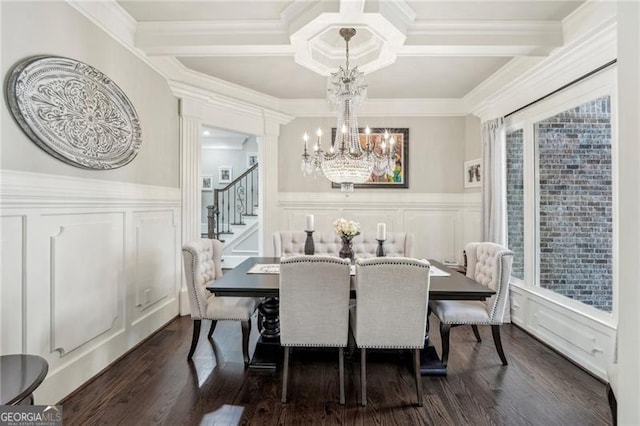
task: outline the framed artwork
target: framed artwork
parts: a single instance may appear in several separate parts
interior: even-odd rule
[[[213,189],[213,176],[202,176],[201,186],[201,190],[204,191],[212,191]]]
[[[251,153],[247,153],[247,168],[249,168],[257,164],[258,160],[258,153],[253,152]]]
[[[482,174],[481,163],[481,159],[480,158],[464,162],[464,188],[480,187],[481,185]]]
[[[230,183],[232,180],[232,167],[230,166],[220,166],[219,169],[219,183]]]
[[[374,171],[366,182],[354,185],[355,188],[409,188],[409,128],[370,128],[369,142],[375,153],[382,154],[381,144],[384,139],[384,134],[386,130],[389,134],[389,138],[393,137],[395,141],[395,153],[392,161],[391,170],[386,172],[378,172]],[[367,142],[367,136],[364,128],[359,128],[359,141],[362,148],[365,149]],[[332,128],[332,136],[331,141],[335,141],[336,128]],[[340,188],[340,185],[332,182],[332,188]]]

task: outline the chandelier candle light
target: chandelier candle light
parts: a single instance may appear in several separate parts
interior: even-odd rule
[[[337,132],[327,152],[322,149],[321,139],[322,131],[318,129],[316,142],[313,148],[313,153],[309,153],[308,146],[309,137],[306,132],[303,137],[304,145],[301,167],[303,175],[322,172],[327,179],[341,185],[341,192],[352,192],[356,183],[363,183],[372,177],[390,173],[394,166],[395,146],[395,140],[386,131],[384,140],[378,146],[370,141],[370,130],[368,126],[365,130],[364,148],[360,140],[360,131],[357,120],[357,107],[366,97],[367,86],[363,82],[363,73],[359,71],[357,67],[349,68],[349,42],[356,33],[355,28],[342,28],[339,33],[346,43],[346,62],[345,67],[340,66],[337,72],[331,74],[328,83],[328,99],[336,105],[337,115]]]

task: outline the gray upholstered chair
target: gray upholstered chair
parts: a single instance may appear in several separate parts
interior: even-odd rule
[[[208,336],[211,337],[214,331],[218,320],[237,320],[241,322],[242,328],[242,344],[243,356],[245,364],[249,362],[248,349],[249,336],[251,327],[251,316],[259,302],[258,298],[236,297],[221,297],[213,295],[206,290],[206,285],[211,282],[222,277],[221,256],[223,245],[219,240],[200,239],[184,244],[182,251],[190,305],[191,317],[194,323],[192,342],[187,358],[191,359],[198,342],[202,320],[212,320]]]
[[[286,257],[304,254],[304,247],[307,235],[304,231],[276,231],[273,236],[274,250],[275,257]],[[387,238],[384,245],[387,257],[413,257],[412,246],[413,234],[404,232],[388,232],[386,235]],[[342,245],[340,237],[333,231],[317,231],[313,234],[315,255],[323,255],[338,256],[340,249]],[[366,258],[375,257],[378,244],[375,232],[365,232],[353,238],[353,248],[356,258]]]
[[[430,280],[429,271],[430,265],[428,261],[402,257],[398,258],[380,257],[381,258],[357,259],[356,264],[356,306],[351,308],[351,326],[356,344],[361,352],[361,402],[364,407],[367,403],[366,388],[366,352],[369,348],[392,349],[413,349],[418,405],[422,406],[422,391],[420,365],[420,349],[424,347],[424,343]]]
[[[337,347],[339,351],[340,404],[345,404],[344,379],[344,349],[347,345],[350,283],[350,260],[327,256],[294,256],[281,259],[280,270],[280,333],[281,345],[285,347],[282,390],[282,402],[286,403],[290,352],[291,347]]]
[[[482,341],[476,325],[491,325],[494,342],[503,365],[507,365],[507,360],[502,347],[500,335],[500,325],[510,322],[509,302],[508,297],[513,255],[511,251],[498,244],[487,242],[475,242],[467,244],[465,250],[467,261],[467,276],[477,282],[494,290],[496,294],[484,301],[462,301],[446,300],[430,302],[430,311],[434,312],[440,321],[440,330],[442,346],[442,362],[446,367],[448,360],[450,327],[460,325],[471,325],[477,340]]]

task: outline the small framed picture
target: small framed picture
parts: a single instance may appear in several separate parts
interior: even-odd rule
[[[230,166],[220,166],[219,169],[219,183],[230,183],[232,180],[232,167]]]
[[[481,187],[482,177],[481,159],[480,158],[464,162],[464,188]]]
[[[247,168],[250,168],[255,165],[258,161],[258,154],[254,152],[255,153],[247,153]]]
[[[212,191],[213,189],[213,176],[202,176],[201,186],[201,190],[204,191]]]

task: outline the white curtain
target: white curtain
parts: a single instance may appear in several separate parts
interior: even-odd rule
[[[482,169],[484,170],[482,182],[482,241],[493,242],[506,246],[506,134],[503,117],[482,123]]]

